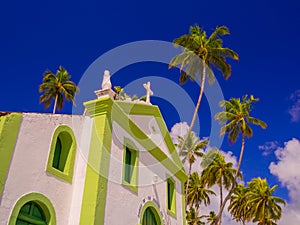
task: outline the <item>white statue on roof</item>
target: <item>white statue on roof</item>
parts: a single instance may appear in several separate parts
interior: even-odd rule
[[[147,83],[143,84],[143,85],[146,90],[146,103],[149,104],[150,104],[150,96],[154,95],[153,94],[153,92],[150,88],[150,86],[151,84],[149,80]]]
[[[102,86],[102,90],[111,89],[112,85],[110,79],[110,72],[107,70],[105,70],[103,76]]]

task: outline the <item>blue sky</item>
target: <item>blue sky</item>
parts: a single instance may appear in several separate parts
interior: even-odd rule
[[[246,143],[246,150],[242,167],[246,182],[256,176],[267,177],[270,184],[280,184],[277,194],[288,200],[290,204],[297,201],[291,197],[291,189],[288,180],[282,185],[284,175],[277,171],[277,176],[271,174],[269,168],[271,162],[278,164],[288,158],[279,157],[279,147],[285,147],[285,142],[300,139],[300,91],[300,75],[298,71],[299,54],[300,16],[299,18],[300,4],[297,0],[276,1],[266,0],[240,1],[155,1],[81,1],[26,1],[15,3],[5,2],[1,3],[0,21],[1,26],[0,45],[1,96],[0,111],[19,111],[44,112],[43,106],[39,104],[38,86],[41,82],[43,73],[47,68],[55,71],[60,64],[67,68],[75,82],[78,83],[87,69],[97,58],[114,48],[130,42],[145,40],[159,40],[171,42],[175,38],[188,32],[189,26],[197,23],[209,33],[217,26],[224,25],[230,27],[231,35],[224,37],[224,44],[238,52],[240,56],[240,62],[230,61],[232,66],[232,76],[226,82],[217,71],[216,76],[225,98],[238,97],[248,93],[260,98],[253,111],[253,115],[263,120],[269,125],[267,130],[254,129],[254,137]],[[133,64],[118,71],[112,80],[114,85],[126,85],[142,77],[151,76],[161,76],[177,83],[180,73],[176,70],[168,70],[166,63],[148,63]],[[169,129],[182,118],[171,103],[154,95],[153,104],[159,104]],[[201,136],[209,135],[210,125],[207,105],[204,100],[200,110]],[[182,87],[189,95],[195,102],[198,94],[198,86],[189,82]],[[239,143],[229,147],[225,139],[222,147],[223,151],[232,151],[236,156],[239,152]],[[64,109],[59,113],[72,113],[71,104],[67,103]],[[266,156],[262,148],[269,141],[270,150]],[[93,81],[100,87],[102,71],[99,71],[99,81]],[[186,120],[190,124],[191,112],[186,112]],[[295,152],[300,154],[300,150],[297,146]],[[300,185],[299,171],[296,175]],[[45,112],[51,112],[50,108]]]

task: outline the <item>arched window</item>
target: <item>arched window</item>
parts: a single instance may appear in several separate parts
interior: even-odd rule
[[[15,205],[12,212],[8,225],[56,225],[56,218],[55,211],[52,204],[48,198],[43,195],[39,193],[29,193],[18,200]]]
[[[76,152],[76,141],[72,129],[65,125],[60,125],[55,131],[53,135],[50,150],[46,171],[60,178],[72,183],[75,156]]]
[[[39,225],[48,224],[48,220],[47,222],[46,219],[45,214],[40,206],[36,203],[32,201],[31,201],[22,206],[17,218],[16,225]]]

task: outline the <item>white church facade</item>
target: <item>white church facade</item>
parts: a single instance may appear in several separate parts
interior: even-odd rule
[[[0,225],[27,225],[35,224],[62,225],[103,225],[140,225],[185,224],[184,182],[188,179],[158,107],[150,103],[148,97],[146,102],[138,102],[115,100],[110,87],[96,92],[98,98],[84,103],[86,110],[85,115],[72,115],[29,113],[8,113],[0,116]]]

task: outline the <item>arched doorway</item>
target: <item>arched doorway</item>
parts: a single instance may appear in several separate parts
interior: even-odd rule
[[[153,209],[152,207],[148,207],[145,211],[143,217],[142,225],[158,225],[158,222],[156,220],[155,213],[156,213]]]
[[[162,225],[163,223],[162,214],[161,216],[160,211],[158,207],[154,202],[150,201],[149,201],[147,202],[146,202],[141,211],[140,224],[143,225]]]
[[[13,210],[9,221],[9,225],[56,225],[56,218],[54,209],[51,203],[48,198],[47,198],[41,194],[37,193],[30,193],[20,198],[17,202]]]

